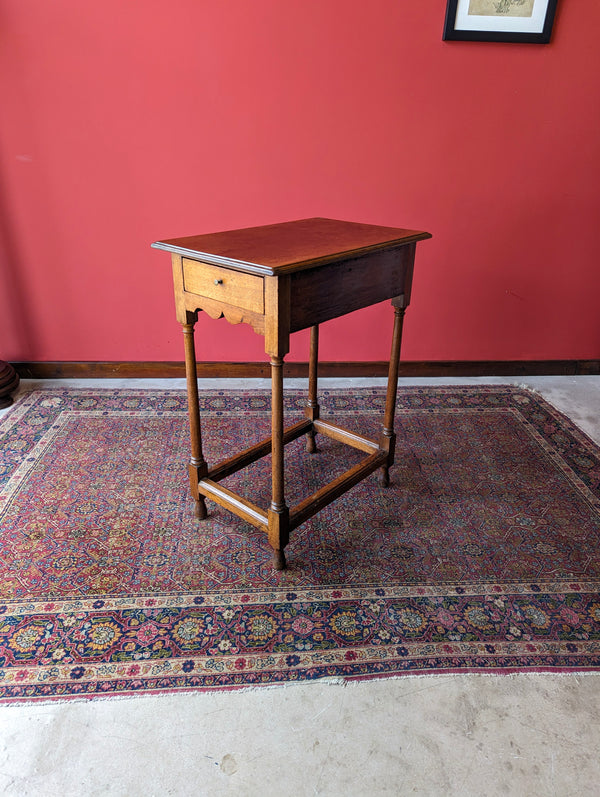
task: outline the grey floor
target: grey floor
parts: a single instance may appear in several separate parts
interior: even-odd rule
[[[232,795],[257,796],[351,795],[507,795],[551,797],[600,795],[600,674],[560,675],[500,675],[409,676],[351,684],[322,682],[235,692],[135,698],[0,708],[0,789],[2,794],[69,797],[73,795]],[[600,376],[520,379],[403,380],[401,384],[514,383],[533,387],[600,444]],[[23,384],[23,388],[60,386],[131,387],[183,387],[180,380],[63,381]],[[200,387],[264,386],[263,381],[237,383],[207,380]],[[377,384],[377,380],[322,381],[323,386]]]

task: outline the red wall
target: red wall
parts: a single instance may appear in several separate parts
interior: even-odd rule
[[[100,4],[69,0],[4,0],[0,6],[0,244],[1,253],[0,358],[14,360],[181,360],[182,348],[173,309],[169,256],[148,246],[157,239],[318,215],[428,230],[435,238],[419,245],[412,305],[407,316],[403,357],[407,360],[600,358],[600,190],[600,4],[597,0],[559,1],[553,40],[548,46],[443,42],[441,36],[446,0],[360,0],[226,0],[105,0]],[[321,353],[328,360],[375,360],[387,358],[391,311],[377,307],[323,325]],[[202,319],[198,325],[200,359],[263,360],[263,341],[247,328]],[[303,332],[293,344],[290,359],[307,359]]]

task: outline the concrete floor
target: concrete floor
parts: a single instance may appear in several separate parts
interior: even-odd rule
[[[0,708],[0,794],[45,797],[80,795],[211,795],[302,797],[309,795],[431,795],[549,797],[600,795],[600,674],[557,676],[548,674],[505,676],[483,675],[410,676],[357,683],[319,682],[236,692],[149,697]],[[508,379],[401,380],[403,384],[517,383],[533,387],[600,444],[600,376]],[[181,380],[64,381],[26,384],[22,386],[182,387]],[[377,380],[338,380],[335,385],[378,384]],[[201,387],[251,386],[207,380]]]

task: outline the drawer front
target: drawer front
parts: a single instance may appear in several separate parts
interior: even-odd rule
[[[183,263],[183,279],[185,291],[219,301],[260,314],[264,314],[264,300],[263,277],[244,273],[184,258]]]

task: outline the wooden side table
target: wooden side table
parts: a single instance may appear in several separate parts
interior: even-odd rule
[[[206,518],[205,498],[211,499],[265,532],[273,549],[274,568],[283,569],[286,565],[284,551],[290,532],[380,467],[382,484],[387,486],[395,448],[394,417],[403,316],[410,299],[416,242],[432,237],[429,233],[317,218],[161,241],[151,245],[171,253],[177,318],[183,327],[191,443],[189,471],[191,493],[196,502],[196,516]],[[270,356],[272,397],[271,437],[210,468],[203,456],[199,410],[194,331],[200,309],[215,319],[224,317],[231,323],[248,323],[265,338],[265,352]],[[390,298],[395,310],[384,419],[378,440],[364,438],[320,417],[317,393],[318,324]],[[284,486],[284,445],[307,434],[307,451],[315,452],[315,433],[323,434],[365,452],[364,460],[291,509],[286,505]],[[305,419],[285,430],[283,414],[283,359],[289,351],[289,334],[310,327],[309,385]],[[219,484],[221,480],[271,452],[272,458],[272,500],[268,509],[261,508]]]

